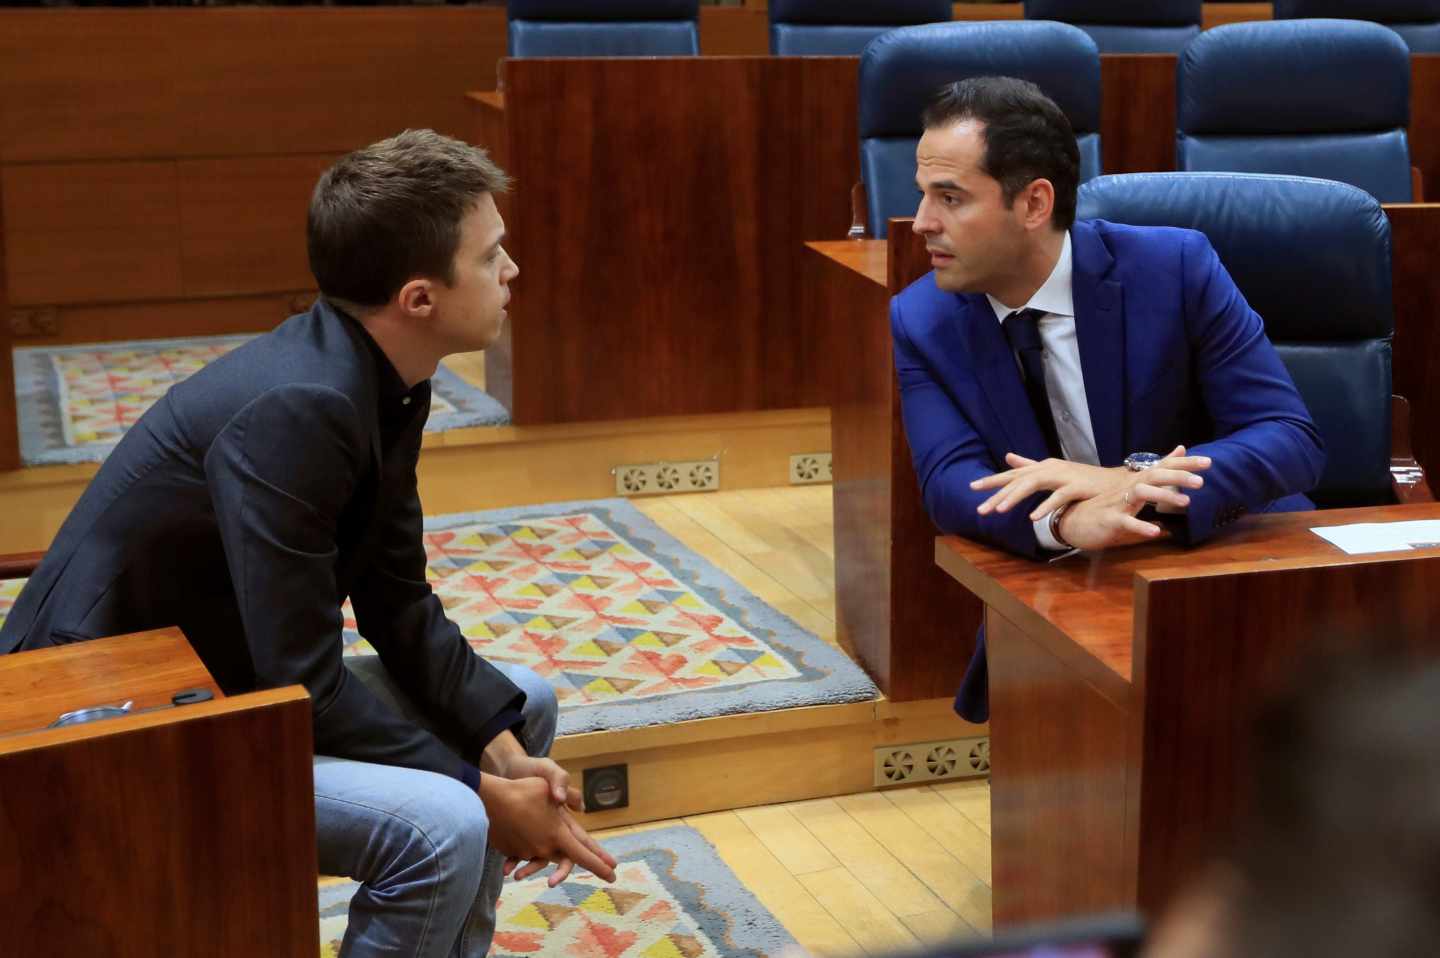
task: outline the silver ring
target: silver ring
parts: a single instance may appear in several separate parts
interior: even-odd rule
[[[1123,503],[1127,508],[1131,503],[1131,490],[1127,490],[1124,494],[1123,499]]]

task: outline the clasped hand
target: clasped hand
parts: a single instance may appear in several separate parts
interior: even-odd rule
[[[499,756],[490,764],[495,774],[482,774],[481,794],[490,820],[489,844],[506,856],[503,872],[519,880],[529,877],[553,863],[558,866],[547,882],[553,888],[566,879],[577,864],[608,882],[614,882],[616,861],[575,820],[571,812],[582,810],[580,791],[570,786],[568,773],[551,759],[530,756],[522,753]]]
[[[1004,513],[1038,492],[1051,492],[1029,515],[1034,522],[1067,505],[1058,530],[1066,543],[1081,549],[1095,549],[1152,540],[1164,534],[1162,527],[1135,517],[1149,503],[1166,512],[1184,512],[1190,499],[1181,489],[1200,489],[1205,481],[1199,474],[1210,467],[1210,457],[1186,455],[1185,446],[1178,446],[1166,458],[1150,469],[1135,473],[1122,467],[1105,468],[1058,459],[1032,460],[1011,452],[1005,458],[1011,469],[971,482],[972,490],[995,492],[978,507],[978,514]]]

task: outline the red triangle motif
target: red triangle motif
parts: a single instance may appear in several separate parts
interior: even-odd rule
[[[619,931],[587,919],[585,929],[576,937],[582,942],[595,945],[608,958],[619,958],[637,939],[637,933]]]

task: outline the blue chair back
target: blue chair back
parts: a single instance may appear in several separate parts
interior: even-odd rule
[[[1383,202],[1409,202],[1412,197],[1411,167],[1406,129],[1409,121],[1410,63],[1408,48],[1394,32],[1372,23],[1334,20],[1294,20],[1232,24],[1206,31],[1186,48],[1179,61],[1177,168],[1183,171],[1230,171],[1300,175],[1338,180],[1363,188]]]
[[[1095,41],[1101,53],[1179,53],[1189,41],[1201,32],[1202,0],[1024,0],[1024,14],[1027,19],[1050,20],[1073,24],[1086,31]]]
[[[1384,24],[1399,34],[1406,42],[1412,53],[1440,53],[1440,0],[1275,0],[1274,15],[1276,19],[1328,18],[1367,20]]]
[[[1390,483],[1392,298],[1390,226],[1380,204],[1365,191],[1339,182],[1298,177],[1227,173],[1156,173],[1101,177],[1080,188],[1078,216],[1134,225],[1186,227],[1205,233],[1248,302],[1264,320],[1266,331],[1292,376],[1324,440],[1327,454],[1324,475],[1312,498],[1323,507],[1393,502]]]
[[[786,56],[858,56],[869,42],[881,34],[895,27],[952,20],[952,6],[949,0],[772,0],[769,4],[770,30],[770,46],[772,54]]]
[[[507,0],[509,57],[693,56],[699,53],[698,24],[698,0]]]
[[[922,133],[922,112],[943,85],[972,77],[1010,76],[1032,81],[1062,108],[1074,129],[1080,150],[1082,182],[1100,173],[1100,61],[1095,43],[1081,29],[1060,23],[1012,21],[1004,22],[958,22],[907,27],[883,34],[865,48],[859,66],[859,134],[861,142],[861,175],[867,191],[867,215],[872,236],[885,237],[888,218],[914,215],[918,204],[915,151]]]

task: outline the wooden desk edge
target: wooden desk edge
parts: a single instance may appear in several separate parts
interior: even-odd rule
[[[280,707],[304,702],[308,710],[309,696],[303,686],[295,685],[236,695],[197,704],[158,709],[128,716],[60,728],[13,732],[0,736],[0,756],[86,740],[126,734],[169,724],[202,720],[249,710]]]
[[[480,107],[504,112],[505,108],[505,93],[497,91],[467,91],[464,95],[466,99]]]
[[[949,535],[935,538],[935,562],[948,574],[976,596],[985,604],[1041,642],[1046,650],[1069,666],[1079,671],[1096,692],[1121,709],[1129,710],[1132,694],[1132,683],[1074,641],[1059,628],[1034,609],[1022,602],[992,578],[974,567],[948,545]]]
[[[1229,576],[1239,574],[1289,571],[1301,569],[1406,561],[1428,558],[1440,558],[1440,548],[1347,554],[1332,545],[1334,552],[1307,556],[1297,556],[1260,560],[1240,560],[1218,563],[1155,567],[1135,571],[1134,580],[1137,590],[1151,583],[1165,581]],[[1317,535],[1318,540],[1330,544]]]

